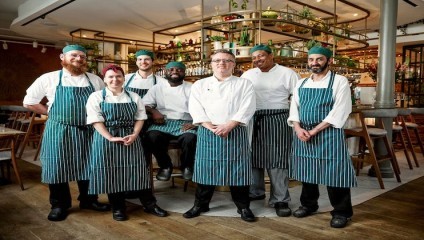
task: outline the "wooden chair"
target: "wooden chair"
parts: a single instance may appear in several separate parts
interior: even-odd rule
[[[415,122],[410,122],[415,121],[414,120],[411,114],[411,110],[409,109],[404,109],[406,110],[401,110],[399,114],[397,119],[399,124],[402,126],[404,135],[414,160],[416,167],[419,167],[419,163],[416,155],[410,133],[409,129],[413,130],[416,135],[417,141],[420,145],[421,149],[421,151],[424,151],[422,148],[422,144],[421,139],[418,132],[418,126]],[[410,120],[408,123],[407,119]]]
[[[153,190],[154,188],[153,180],[154,178],[154,171],[158,169],[153,169],[152,154],[153,153],[147,153],[147,162],[149,163],[150,169],[150,176],[152,187]],[[181,149],[178,144],[177,140],[171,140],[168,146],[168,151],[171,150],[177,150],[178,158],[178,162],[180,163],[180,159],[179,157],[181,154]],[[175,185],[175,177],[183,178],[182,177],[182,172],[176,172],[174,171],[179,171],[179,166],[180,164],[174,165],[174,170],[171,176],[172,186],[173,188],[177,187]],[[184,180],[184,189],[183,187],[184,192],[186,192],[188,187],[189,180]],[[147,151],[146,148],[145,151]]]
[[[361,126],[350,128],[344,130],[347,138],[354,137],[360,137],[358,154],[352,155],[352,161],[355,163],[357,176],[359,174],[360,168],[364,162],[368,161],[373,167],[381,189],[384,189],[384,185],[379,165],[380,162],[386,161],[390,161],[395,175],[398,182],[400,182],[400,172],[396,157],[391,143],[388,138],[388,134],[383,124],[382,117],[389,117],[394,118],[397,114],[397,110],[392,109],[373,109],[375,110],[364,110],[352,113],[357,115],[360,121]],[[381,139],[384,143],[387,154],[383,156],[378,156],[375,151],[373,140]],[[368,127],[365,121],[365,118],[376,118],[376,127]],[[390,116],[391,110],[393,111],[393,116]],[[366,159],[365,155],[369,156]]]
[[[18,158],[21,158],[25,149],[25,148],[29,143],[33,143],[34,148],[37,144],[39,144],[42,136],[42,132],[44,128],[44,125],[48,117],[44,116],[39,117],[38,118],[36,113],[32,113],[30,118],[22,121],[20,130],[26,132],[21,147],[19,151]]]
[[[409,109],[403,108],[398,108],[398,116],[394,119],[394,123],[392,126],[393,134],[393,138],[392,142],[395,143],[399,142],[404,153],[406,157],[407,162],[410,169],[413,169],[412,163],[408,152],[408,148],[404,135],[404,129],[405,131],[404,125],[399,122],[401,116],[409,115],[411,111]],[[415,161],[416,161],[416,158],[415,153],[412,153]]]
[[[3,163],[7,165],[8,173],[8,177],[10,180],[10,165],[12,165],[17,181],[21,188],[21,190],[25,190],[24,189],[23,183],[21,179],[16,161],[15,151],[16,143],[16,137],[18,136],[12,135],[7,135],[3,136],[0,136],[0,162],[3,166]],[[2,175],[3,173],[3,168],[2,170]]]

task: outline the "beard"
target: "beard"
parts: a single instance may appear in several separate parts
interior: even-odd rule
[[[62,60],[61,65],[66,69],[72,74],[77,76],[83,74],[88,71],[88,66],[86,62],[81,62],[80,60],[80,66],[75,66],[65,60]]]
[[[174,74],[165,74],[165,78],[170,82],[175,84],[182,83],[183,79],[184,81],[185,75],[178,75],[178,77],[173,77],[172,75]]]
[[[313,72],[311,73],[319,73],[323,72],[326,68],[327,70],[327,68],[329,64],[328,63],[328,59],[325,64],[321,66],[322,65],[315,65],[309,66],[308,64],[307,68]],[[314,67],[319,67],[317,68],[312,68]]]

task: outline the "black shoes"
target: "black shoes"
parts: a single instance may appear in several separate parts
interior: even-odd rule
[[[154,206],[150,207],[144,207],[144,211],[147,213],[149,213],[159,217],[166,217],[168,215],[167,211],[166,211],[162,209],[158,206],[155,204]]]
[[[195,205],[192,208],[185,213],[183,215],[184,218],[192,218],[197,217],[203,212],[207,212],[209,211],[209,207],[203,207]]]
[[[183,171],[182,176],[184,180],[191,180],[193,175],[193,172],[191,168],[185,168]]]
[[[245,208],[243,209],[238,209],[237,211],[240,215],[241,213],[241,219],[248,222],[252,222],[256,221],[256,219],[254,215],[250,209],[249,208]]]
[[[47,218],[51,221],[60,221],[65,220],[68,214],[66,209],[58,208],[52,208]]]
[[[104,212],[105,211],[109,211],[111,208],[109,204],[107,204],[101,203],[97,201],[92,201],[94,202],[80,202],[79,206],[81,210],[82,209],[90,209],[96,211]]]
[[[287,217],[291,215],[291,210],[288,206],[288,203],[282,202],[278,202],[274,204],[274,207],[276,211],[277,216],[282,217]]]
[[[113,215],[113,219],[117,221],[124,221],[128,219],[128,218],[124,209],[117,209],[112,211]]]
[[[173,169],[171,168],[164,168],[166,169],[161,168],[157,174],[156,177],[156,179],[162,181],[166,181],[170,180]]]
[[[250,201],[261,200],[265,199],[266,195],[265,194],[263,195],[255,196],[253,197],[249,197],[249,199]]]
[[[344,228],[347,224],[350,219],[351,218],[349,218],[342,216],[336,215],[334,216],[333,216],[330,222],[330,226],[334,228]]]
[[[302,218],[310,215],[316,211],[317,210],[313,211],[303,206],[300,206],[297,210],[293,212],[293,216],[298,218]]]

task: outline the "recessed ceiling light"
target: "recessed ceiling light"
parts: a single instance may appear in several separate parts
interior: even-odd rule
[[[84,33],[84,35],[81,36],[85,38],[87,37]]]
[[[358,16],[358,13],[354,13],[353,15],[354,17]]]
[[[318,3],[322,1],[323,0],[316,0],[317,3],[318,1]]]
[[[175,31],[176,33],[180,31],[178,30],[177,28]]]

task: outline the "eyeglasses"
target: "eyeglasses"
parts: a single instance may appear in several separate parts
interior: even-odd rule
[[[211,62],[218,63],[223,62],[224,63],[228,63],[233,62],[234,64],[234,60],[230,59],[214,59],[212,60],[211,61]]]
[[[86,55],[82,55],[74,53],[70,53],[72,54],[68,54],[73,58],[81,57],[79,58],[81,59],[86,59],[87,58]]]

